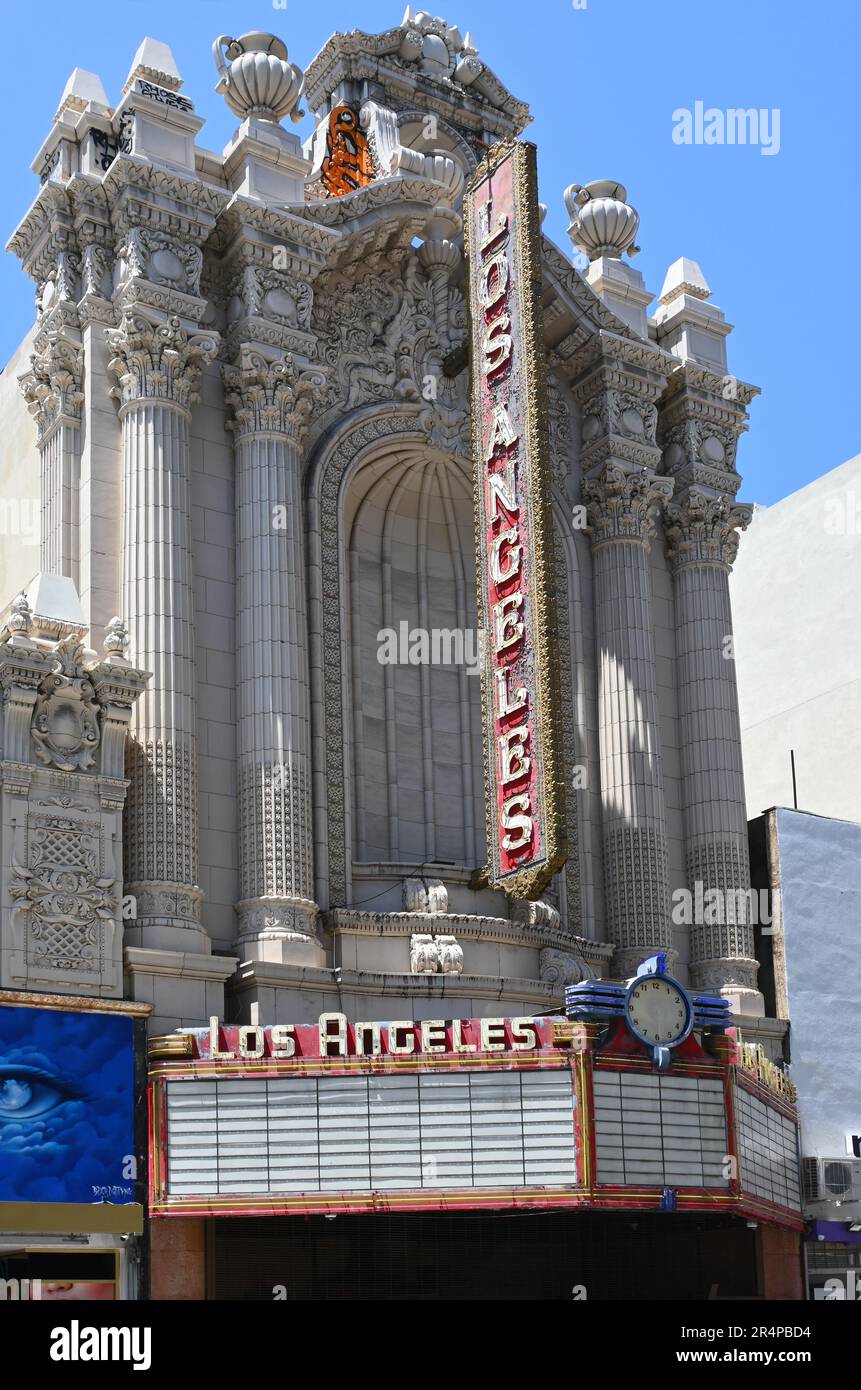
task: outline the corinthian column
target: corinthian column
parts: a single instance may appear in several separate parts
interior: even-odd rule
[[[693,984],[729,995],[743,1013],[763,1013],[763,1001],[756,989],[757,970],[748,896],[750,878],[743,767],[728,577],[738,549],[739,531],[748,525],[752,509],[693,488],[667,509],[667,552],[674,579],[677,632],[678,691],[688,884],[698,908],[691,929],[691,965]]]
[[[765,1004],[755,985],[757,973],[749,899],[750,881],[743,770],[728,577],[737,552],[740,530],[747,526],[752,509],[731,502],[742,481],[736,469],[738,439],[747,427],[747,409],[758,388],[688,360],[672,375],[660,409],[659,434],[665,471],[674,477],[675,489],[665,528],[668,558],[674,578],[681,757],[688,885],[695,908],[691,925],[691,972],[694,985],[726,995],[742,1013],[762,1015]],[[674,319],[685,320],[681,309]]]
[[[40,569],[42,573],[70,577],[79,589],[79,549],[78,534],[80,478],[80,420],[83,397],[83,355],[80,341],[66,333],[56,330],[49,333],[45,345],[31,357],[31,371],[20,379],[20,386],[37,425],[41,470],[41,506]]]
[[[325,384],[323,373],[288,354],[272,361],[245,347],[237,364],[225,368],[226,401],[233,408],[236,445],[236,500],[238,755],[241,893],[238,942],[246,956],[286,963],[320,965],[325,957],[318,936],[318,908],[313,900],[314,888],[310,713],[304,522],[301,477],[301,442],[317,388]]]
[[[191,555],[188,424],[202,366],[216,354],[217,335],[186,332],[177,317],[159,323],[128,310],[119,328],[106,333],[114,356],[110,365],[118,377],[123,440],[124,521],[122,606],[136,665],[152,673],[152,680],[135,708],[128,753],[129,787],[125,843],[126,890],[138,900],[132,944],[191,951],[209,951],[209,939],[199,921],[202,895],[198,885],[198,805],[195,712],[194,620]]]
[[[623,977],[634,973],[642,958],[654,950],[671,948],[665,808],[651,609],[651,588],[648,560],[656,507],[672,494],[672,482],[645,469],[635,474],[609,463],[597,477],[586,480],[583,487],[594,555],[595,623],[598,675],[598,708],[606,907],[609,930],[617,948],[614,967]]]

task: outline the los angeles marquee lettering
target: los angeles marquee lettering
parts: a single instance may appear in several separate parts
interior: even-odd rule
[[[351,1023],[343,1013],[323,1013],[315,1025],[225,1026],[213,1015],[208,1030],[196,1030],[197,1055],[215,1061],[333,1057],[391,1056],[430,1055],[441,1053],[461,1055],[538,1050],[542,1044],[539,1025],[529,1017],[468,1019]]]
[[[533,215],[523,204],[528,178],[535,178],[532,148],[516,144],[487,168],[480,167],[467,195],[476,464],[475,503],[479,521],[479,607],[485,632],[484,655],[485,753],[492,802],[489,826],[492,882],[515,895],[535,897],[566,857],[558,842],[559,815],[548,814],[562,784],[555,767],[553,737],[541,737],[540,720],[553,724],[552,625],[539,609],[550,604],[550,592],[540,593],[539,575],[547,564],[542,469],[546,469],[535,406],[540,377],[528,298],[535,290],[524,271]],[[544,710],[538,694],[544,681]]]

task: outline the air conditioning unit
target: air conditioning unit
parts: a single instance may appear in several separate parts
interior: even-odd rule
[[[849,1202],[861,1200],[861,1159],[842,1157],[808,1157],[803,1160],[803,1176],[804,1194],[807,1201],[832,1201]]]

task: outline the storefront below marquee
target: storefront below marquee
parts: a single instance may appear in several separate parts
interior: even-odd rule
[[[394,1214],[385,1212],[352,1216],[264,1217],[153,1222],[153,1298],[243,1301],[343,1300],[348,1301],[500,1301],[790,1299],[804,1297],[800,1239],[795,1231],[725,1216],[544,1210],[528,1212]]]

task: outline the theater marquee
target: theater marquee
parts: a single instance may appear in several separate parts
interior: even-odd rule
[[[465,199],[465,230],[469,284],[474,468],[479,627],[484,631],[482,685],[490,881],[513,897],[536,898],[566,860],[564,781],[558,720],[558,660],[554,594],[553,539],[546,422],[546,390],[540,329],[540,246],[535,147],[524,142],[495,145],[473,175]]]

